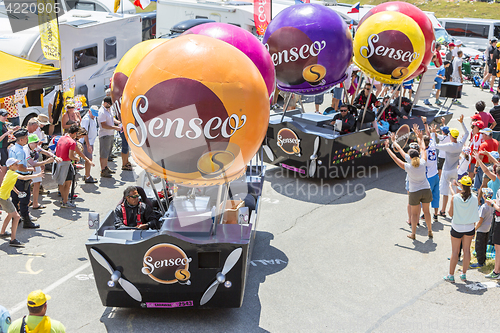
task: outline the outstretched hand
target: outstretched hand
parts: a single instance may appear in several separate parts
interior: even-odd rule
[[[463,123],[464,115],[462,114],[458,120],[460,123]]]

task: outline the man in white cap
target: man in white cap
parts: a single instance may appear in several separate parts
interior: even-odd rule
[[[47,301],[52,298],[48,295],[44,294],[42,290],[37,290],[32,292],[28,295],[27,304],[29,315],[25,316],[22,318],[18,319],[11,324],[7,333],[34,332],[39,332],[62,333],[66,332],[63,323],[46,316],[47,308]]]
[[[453,180],[458,178],[458,165],[463,146],[467,140],[469,132],[463,121],[465,115],[461,115],[458,121],[461,123],[464,133],[461,139],[459,141],[458,138],[460,133],[458,129],[454,128],[450,128],[450,142],[437,144],[435,148],[445,152],[445,159],[440,180],[439,191],[443,195],[442,208],[438,215],[445,217],[447,213],[445,213],[448,200],[448,196],[450,192],[449,185]]]
[[[94,146],[95,141],[98,136],[98,131],[97,118],[99,114],[99,107],[95,105],[92,105],[89,110],[82,119],[81,126],[83,128],[87,131],[87,135],[79,141],[83,144],[83,152],[86,157],[91,161],[92,161]],[[97,183],[97,180],[93,178],[90,174],[91,164],[86,161],[85,164],[85,183]]]

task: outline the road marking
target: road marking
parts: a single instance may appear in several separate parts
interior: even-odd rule
[[[31,274],[35,275],[40,273],[43,270],[41,269],[35,272],[31,267],[32,261],[33,263],[34,258],[30,258],[26,263],[25,268],[26,268],[26,272],[23,272],[21,271],[17,273],[27,274]]]
[[[68,274],[55,282],[46,288],[42,289],[44,293],[48,293],[56,288],[68,280],[73,277],[81,271],[89,267],[90,267],[90,262],[88,262]],[[9,311],[12,317],[13,314],[26,307],[26,301],[24,300],[16,305],[11,309]]]

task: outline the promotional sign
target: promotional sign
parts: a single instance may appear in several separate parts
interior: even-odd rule
[[[59,33],[57,15],[58,11],[54,0],[37,0],[37,9],[39,25],[41,45],[45,58],[49,60],[61,60],[61,45]]]
[[[254,19],[256,31],[259,36],[263,36],[272,18],[271,12],[272,8],[271,4],[271,0],[253,0],[254,4]]]
[[[415,72],[422,62],[425,52],[425,39],[421,30],[417,23],[410,17],[401,13],[392,11],[386,11],[374,14],[367,18],[360,27],[358,27],[354,41],[354,62],[366,73],[370,76],[381,82],[391,84],[397,84],[402,82]]]
[[[435,51],[435,32],[431,21],[425,13],[417,7],[407,2],[396,1],[394,2],[387,2],[376,6],[363,16],[363,17],[358,24],[358,29],[366,19],[376,13],[387,11],[393,11],[401,13],[410,17],[418,24],[425,38],[425,51],[422,62],[417,70],[406,79],[409,80],[425,72],[432,59],[432,57]]]
[[[300,156],[300,140],[295,133],[295,132],[287,128],[283,128],[278,132],[277,137],[277,145],[287,154]]]
[[[326,91],[346,78],[346,71],[351,61],[353,48],[351,35],[347,25],[341,17],[333,10],[322,5],[314,4],[301,4],[288,7],[279,13],[270,23],[264,37],[263,42],[270,54],[276,71],[277,85],[280,90],[291,92],[303,95],[314,95]]]
[[[269,96],[274,92],[275,86],[275,74],[274,65],[267,50],[258,39],[249,32],[241,28],[231,24],[221,23],[206,23],[194,27],[183,33],[183,35],[190,34],[200,34],[218,39],[233,45],[249,57],[259,70],[266,84]]]
[[[247,164],[258,150],[267,130],[269,118],[269,105],[266,85],[258,69],[246,55],[231,45],[210,37],[199,35],[184,35],[152,49],[138,64],[128,79],[122,98],[122,121],[127,139],[137,163],[145,170],[170,181],[189,186],[209,186],[229,182],[239,177],[245,172]]]
[[[161,243],[150,248],[145,254],[143,260],[143,266],[141,272],[157,282],[164,284],[170,284],[177,283],[190,285],[190,280],[191,275],[189,271],[189,263],[192,261],[181,248],[173,244]]]

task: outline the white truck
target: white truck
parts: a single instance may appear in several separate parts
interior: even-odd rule
[[[46,59],[43,55],[38,27],[31,28],[17,33],[12,33],[9,21],[6,17],[0,17],[0,50],[15,56],[21,57],[36,62],[61,68],[63,80],[75,76],[76,85],[75,93],[85,95],[89,104],[100,104],[105,94],[105,90],[109,85],[113,72],[122,56],[133,46],[142,41],[141,24],[141,19],[139,15],[113,14],[106,12],[78,10],[74,9],[59,17],[59,29],[61,44],[61,61]],[[21,124],[26,123],[28,119],[42,113],[47,114],[47,100],[42,107],[24,107],[20,110]],[[47,88],[46,94],[52,90]]]

